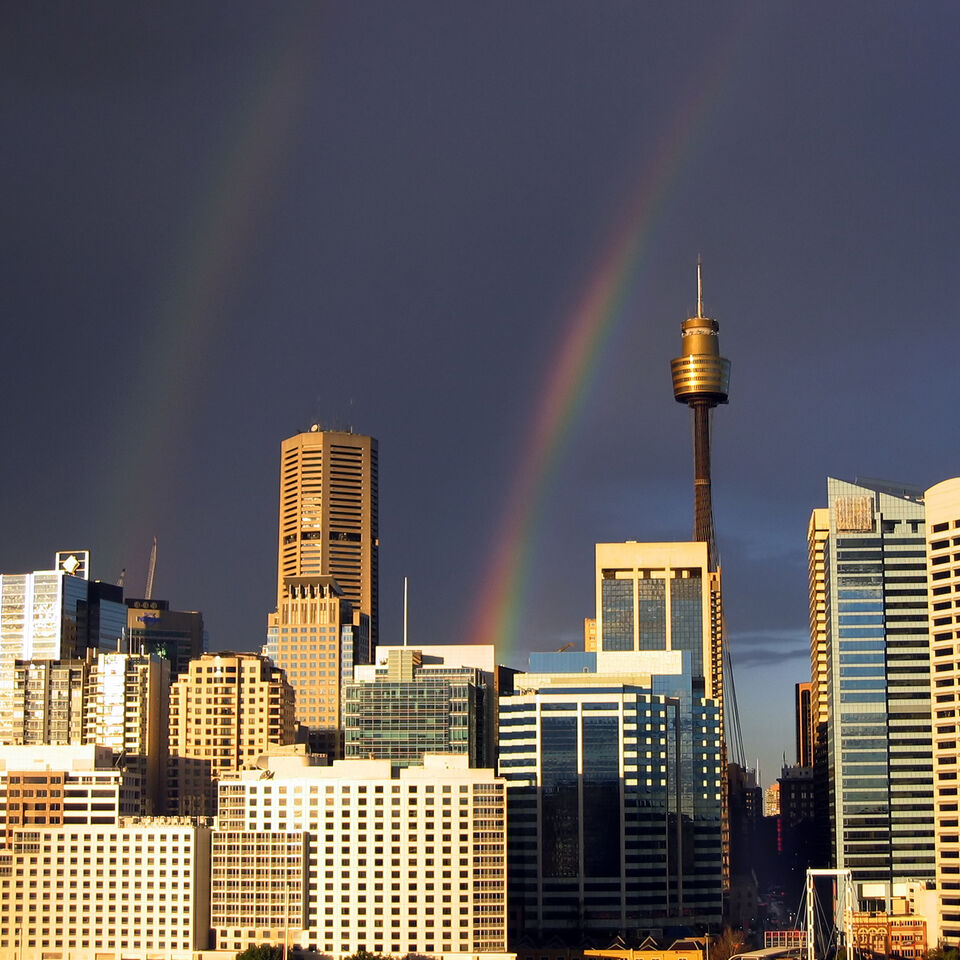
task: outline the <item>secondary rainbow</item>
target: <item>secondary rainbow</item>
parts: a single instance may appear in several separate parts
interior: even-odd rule
[[[152,522],[154,513],[144,513],[144,505],[177,496],[177,478],[182,474],[183,432],[190,429],[192,413],[203,406],[202,395],[214,378],[213,369],[230,361],[229,328],[233,296],[244,275],[269,192],[267,187],[282,159],[293,150],[306,93],[317,56],[315,40],[320,31],[321,12],[311,10],[282,19],[246,87],[247,95],[224,123],[208,158],[210,174],[184,231],[184,241],[146,327],[153,334],[143,342],[134,366],[137,388],[110,433],[115,449],[107,453],[107,462],[124,465],[117,505],[111,512],[112,529],[103,532],[101,539],[117,545],[128,564],[146,557],[150,539],[141,524]]]

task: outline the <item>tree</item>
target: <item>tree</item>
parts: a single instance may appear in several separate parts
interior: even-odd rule
[[[257,945],[251,945],[236,955],[236,960],[283,960],[283,947],[279,945],[269,944],[261,944]]]
[[[743,941],[743,935],[726,926],[717,937],[711,940],[709,954],[711,960],[728,960],[742,949]]]

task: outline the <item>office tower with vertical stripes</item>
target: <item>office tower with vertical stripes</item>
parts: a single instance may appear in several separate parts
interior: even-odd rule
[[[378,638],[379,539],[378,516],[378,444],[374,438],[346,431],[324,430],[315,424],[310,430],[286,439],[281,447],[277,597],[279,603],[285,594],[285,581],[324,575],[334,577],[355,612],[369,618],[371,644],[375,648]]]
[[[277,610],[269,616],[265,653],[285,671],[296,693],[296,720],[307,728],[312,749],[337,757],[342,756],[341,695],[343,685],[353,680],[353,666],[371,662],[378,635],[378,448],[376,439],[347,431],[325,430],[318,425],[287,439],[281,445],[277,592]]]
[[[932,880],[934,876],[934,790],[931,735],[930,640],[928,632],[925,517],[923,490],[866,479],[851,483],[831,478],[827,482],[827,509],[815,511],[811,523],[811,652],[815,697],[810,705],[815,717],[823,717],[815,750],[815,773],[822,811],[826,789],[832,866],[852,870],[854,880],[889,884],[902,879]]]

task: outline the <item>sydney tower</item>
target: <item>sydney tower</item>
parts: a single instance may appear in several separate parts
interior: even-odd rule
[[[697,315],[682,323],[682,355],[670,361],[675,399],[689,406],[693,412],[695,484],[694,521],[693,540],[707,542],[710,570],[716,570],[718,563],[713,520],[711,486],[710,411],[714,406],[728,403],[730,362],[719,354],[718,322],[703,316],[701,270],[698,262],[697,283]]]

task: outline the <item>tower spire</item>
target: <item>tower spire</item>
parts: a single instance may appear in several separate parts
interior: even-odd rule
[[[703,318],[702,293],[702,260],[698,255],[697,266],[697,318]]]

